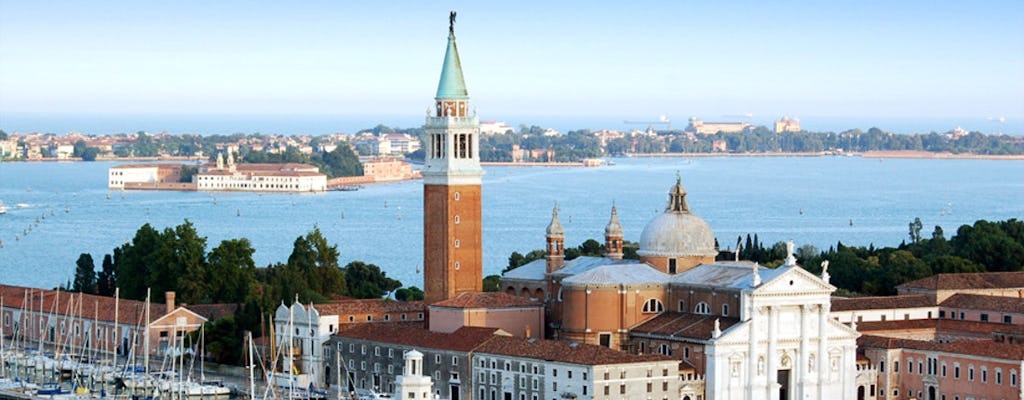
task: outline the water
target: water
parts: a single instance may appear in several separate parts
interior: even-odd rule
[[[626,240],[637,241],[645,224],[664,208],[677,171],[682,177],[691,209],[709,223],[723,247],[734,246],[737,236],[757,233],[766,245],[787,239],[825,249],[837,242],[859,245],[894,246],[907,237],[909,222],[920,216],[928,235],[939,224],[950,237],[959,226],[981,219],[996,220],[1024,217],[1024,165],[1023,161],[875,159],[852,157],[722,157],[714,158],[655,158],[615,159],[617,165],[595,168],[487,167],[484,182],[484,273],[496,274],[507,264],[508,254],[542,248],[552,206],[558,203],[568,245],[575,246],[589,238],[601,240],[612,204],[616,204]],[[98,267],[104,254],[130,239],[142,224],[148,222],[160,229],[192,220],[201,235],[208,237],[208,251],[226,238],[248,237],[253,244],[257,266],[286,261],[295,238],[318,226],[329,240],[338,245],[343,264],[356,259],[375,264],[406,285],[421,286],[422,234],[422,181],[367,186],[360,191],[313,194],[204,193],[200,192],[107,192],[106,169],[117,163],[0,163],[0,198],[11,210],[0,218],[0,283],[44,287],[51,287],[71,280],[79,253],[91,253]]]

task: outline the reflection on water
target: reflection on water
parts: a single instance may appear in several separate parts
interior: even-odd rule
[[[950,237],[959,225],[981,219],[995,220],[1024,217],[1024,161],[862,159],[858,157],[756,157],[752,158],[714,158],[616,159],[616,166],[589,168],[487,167],[484,179],[484,273],[497,273],[505,266],[509,253],[542,248],[552,206],[559,205],[567,243],[574,246],[589,238],[601,239],[613,203],[617,205],[626,240],[637,241],[646,222],[664,209],[668,191],[678,171],[687,190],[690,209],[708,221],[723,247],[734,244],[737,236],[756,233],[766,245],[785,239],[824,248],[841,241],[846,244],[888,246],[907,238],[908,222],[920,216],[928,233],[939,224]],[[282,194],[174,192],[128,192],[107,194],[106,169],[117,163],[0,163],[0,200],[9,207],[8,215],[0,215],[0,283],[49,287],[71,280],[79,253],[90,252],[99,268],[103,255],[128,240],[147,221],[159,229],[191,220],[206,238],[208,251],[227,238],[248,237],[254,245],[257,266],[286,261],[295,238],[318,226],[329,240],[338,245],[343,264],[354,259],[374,263],[404,284],[422,286],[422,183],[418,181],[368,186],[358,191],[298,195]]]

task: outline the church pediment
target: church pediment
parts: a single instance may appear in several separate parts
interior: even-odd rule
[[[806,293],[823,292],[821,291],[833,292],[836,288],[798,266],[782,266],[785,270],[766,281],[754,289],[755,295],[785,294]]]

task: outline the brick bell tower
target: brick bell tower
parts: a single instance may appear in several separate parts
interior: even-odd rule
[[[428,140],[423,171],[424,185],[424,280],[425,303],[429,304],[456,297],[460,292],[482,292],[482,240],[481,181],[484,173],[479,163],[479,120],[475,112],[469,112],[469,99],[458,54],[454,32],[455,11],[450,16],[448,41],[434,106],[427,111],[425,130]]]

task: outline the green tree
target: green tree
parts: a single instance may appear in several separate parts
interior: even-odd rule
[[[373,264],[367,264],[360,261],[353,261],[345,266],[344,270],[345,274],[345,280],[348,284],[348,292],[352,297],[365,299],[370,298],[380,298],[401,287],[401,282],[387,277],[385,272],[381,271],[379,267]]]
[[[921,242],[921,232],[923,225],[920,218],[915,218],[914,221],[909,224],[909,234],[911,242],[915,244]]]
[[[255,251],[247,238],[224,240],[208,254],[208,275],[206,279],[210,286],[208,302],[217,303],[239,303],[251,300],[251,291],[255,278],[255,265],[252,256]]]
[[[396,289],[395,296],[396,300],[403,301],[422,301],[424,297],[424,292],[416,286],[410,286],[412,287]]]
[[[500,285],[499,283],[500,279],[500,275],[489,275],[483,278],[483,292],[496,292],[500,291]]]
[[[113,296],[115,291],[116,283],[115,268],[111,254],[105,254],[102,263],[101,271],[97,275],[97,294],[103,296]]]
[[[96,276],[95,265],[92,256],[87,253],[81,253],[76,263],[77,266],[72,288],[73,291],[93,294],[96,290]]]

